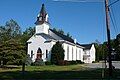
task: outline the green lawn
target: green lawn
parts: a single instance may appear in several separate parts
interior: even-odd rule
[[[8,79],[29,79],[27,80],[32,79],[90,79],[90,80],[94,79],[98,80],[99,79],[101,80],[102,73],[102,69],[93,69],[85,68],[83,64],[82,65],[78,64],[80,65],[76,65],[62,66],[57,66],[53,65],[45,66],[27,66],[24,75],[23,74],[21,71],[21,66],[17,67],[13,69],[1,69],[0,67],[0,78],[3,79],[7,78]],[[120,74],[120,70],[116,70],[114,78],[119,78]]]

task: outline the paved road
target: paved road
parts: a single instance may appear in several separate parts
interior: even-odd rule
[[[91,68],[105,68],[105,63],[104,62],[101,62],[97,63],[85,64],[86,67]],[[120,69],[120,61],[114,61],[112,62],[113,66],[115,66],[116,69]],[[106,64],[108,68],[108,63],[106,63]]]

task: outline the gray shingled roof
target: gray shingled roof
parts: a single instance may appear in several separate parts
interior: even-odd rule
[[[74,40],[71,38],[65,35],[61,34],[58,32],[54,30],[50,29],[51,31],[63,39],[72,43],[74,43]]]
[[[73,39],[65,35],[61,34],[58,32],[52,29],[50,29],[51,31],[63,39],[72,43],[75,44]],[[76,44],[80,46],[82,46],[77,42]]]
[[[81,44],[81,46],[83,46],[85,50],[90,49],[92,45],[93,44]]]
[[[53,37],[44,33],[40,33],[35,35],[40,35],[45,38],[54,39],[55,40]]]

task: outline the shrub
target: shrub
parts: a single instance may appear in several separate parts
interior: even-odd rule
[[[64,60],[59,60],[58,63],[58,65],[63,66],[64,64]]]
[[[77,62],[75,61],[70,61],[71,66],[72,65],[77,64]]]
[[[83,64],[85,63],[80,60],[76,60],[77,63],[79,64]]]
[[[100,61],[92,61],[92,63],[98,63]]]
[[[85,63],[80,60],[76,60],[78,61],[64,61],[64,65],[72,65],[79,64],[83,64]]]
[[[30,66],[32,62],[32,60],[29,54],[28,53],[25,63],[27,66]]]
[[[64,63],[64,65],[70,65],[70,62],[65,60]]]
[[[33,63],[31,64],[34,66],[41,66],[45,65],[45,61],[44,63],[42,59],[35,59],[37,60]]]
[[[57,41],[55,45],[53,45],[51,52],[52,52],[51,57],[51,63],[54,64],[59,65],[59,64],[63,64],[64,56],[64,50],[61,43],[58,41],[58,43]],[[61,63],[61,62],[62,62],[63,63]]]
[[[46,60],[45,65],[51,65],[53,64],[49,61],[47,61]]]

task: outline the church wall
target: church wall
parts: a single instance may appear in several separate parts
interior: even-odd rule
[[[50,50],[52,46],[52,43],[44,43],[44,41],[46,41],[46,39],[45,39],[39,35],[39,36],[36,36],[36,37],[35,36],[33,40],[31,40],[33,42],[29,44],[28,44],[28,53],[31,56],[31,51],[33,51],[33,53],[34,54],[32,59],[34,63],[35,60],[37,55],[37,51],[39,47],[42,50],[42,53],[43,55],[42,55],[42,59],[45,61],[46,61],[46,50],[48,50],[48,52],[50,53]],[[50,58],[47,58],[50,59]],[[50,57],[50,56],[49,57]]]
[[[95,61],[95,48],[93,44],[90,50],[90,54],[91,58],[90,56],[91,60],[90,58],[92,64],[93,61]]]
[[[80,49],[80,60],[83,61],[83,56],[84,52],[83,49]]]
[[[84,50],[84,55],[86,56],[90,56],[90,50]],[[84,59],[84,62],[87,63],[91,63],[90,58],[91,57],[86,57],[88,58]]]
[[[41,25],[36,25],[36,34],[41,33],[43,33],[48,34],[49,26],[49,25],[45,23]]]
[[[64,43],[62,45],[65,52],[64,53],[64,60],[67,60],[68,54],[68,48],[67,50],[68,44]]]
[[[69,44],[65,43],[63,43],[63,47],[65,51],[64,53],[65,55],[64,60],[72,61],[72,60],[76,61],[74,60],[79,60],[83,61],[83,49]]]
[[[73,50],[72,56],[73,54],[73,60],[76,61],[76,46],[72,46]]]
[[[51,50],[53,46],[53,45],[56,43],[52,41],[48,43],[43,44],[45,45],[44,54],[44,61],[50,61],[51,57]],[[46,58],[46,50],[48,50],[48,56],[47,57],[49,58]]]
[[[77,47],[76,50],[77,53],[76,56],[77,57],[76,60],[80,60],[81,55],[80,48]]]

